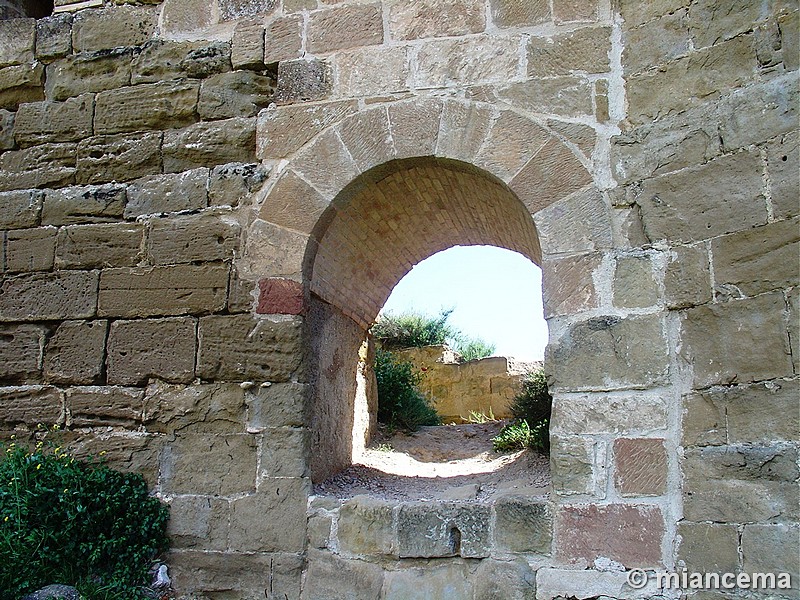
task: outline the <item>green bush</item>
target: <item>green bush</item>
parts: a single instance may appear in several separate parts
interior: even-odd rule
[[[0,465],[0,600],[16,600],[22,595],[53,583],[73,585],[89,599],[128,600],[146,598],[140,587],[148,583],[148,572],[154,558],[168,547],[166,532],[168,509],[149,494],[142,475],[122,473],[95,462],[77,460],[54,445],[39,442],[33,450],[12,443],[5,447]]]
[[[432,317],[416,312],[410,312],[399,315],[395,315],[390,312],[380,315],[371,329],[373,336],[381,342],[381,346],[387,350],[435,345],[443,345],[454,339],[457,333],[447,322],[454,309],[441,310],[439,317]]]
[[[425,425],[441,425],[441,420],[430,402],[417,387],[423,377],[410,362],[401,360],[387,350],[378,349],[376,353],[375,372],[377,383],[378,403],[377,420],[391,429],[402,429],[412,432]]]
[[[471,338],[460,336],[456,339],[455,349],[461,356],[464,361],[470,361],[485,358],[492,355],[495,350],[495,345],[487,343],[483,340],[479,338]]]
[[[508,451],[525,448],[529,448],[547,453],[549,449],[549,426],[552,408],[552,397],[548,390],[545,373],[541,368],[530,372],[523,378],[521,391],[515,396],[510,407],[515,419],[512,423],[503,428],[499,434],[493,440],[493,445],[496,451]]]

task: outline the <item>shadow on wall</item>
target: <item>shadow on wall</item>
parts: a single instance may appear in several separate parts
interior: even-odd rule
[[[42,18],[53,14],[54,4],[53,0],[0,0],[0,20],[16,18]]]

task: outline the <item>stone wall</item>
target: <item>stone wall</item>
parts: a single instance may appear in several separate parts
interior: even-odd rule
[[[141,471],[172,510],[170,567],[177,588],[186,598],[324,598],[348,581],[361,598],[653,597],[657,590],[635,593],[603,565],[709,571],[798,571],[798,218],[798,10],[795,2],[638,1],[406,0],[168,0],[156,2],[58,0],[51,18],[0,20],[0,436],[33,437],[36,423],[64,425],[66,438],[81,452],[107,451],[114,466]],[[551,462],[553,490],[548,499],[520,498],[531,510],[496,506],[387,507],[358,504],[348,509],[309,496],[314,462],[345,455],[352,401],[327,392],[357,389],[358,347],[393,286],[417,261],[455,244],[494,244],[520,252],[541,266],[550,339],[545,363],[554,397]],[[375,524],[375,550],[347,547],[347,515],[364,511]],[[407,553],[401,549],[420,542],[428,522],[435,554]],[[461,544],[457,553],[445,524],[476,533]],[[335,328],[309,326],[325,303]]]
[[[462,423],[468,421],[472,412],[501,419],[511,418],[510,403],[520,390],[522,377],[535,368],[541,368],[541,363],[522,363],[506,357],[489,357],[461,363],[454,353],[445,346],[430,346],[422,348],[411,348],[396,352],[402,359],[410,361],[424,375],[419,388],[433,401],[437,412],[446,423]]]

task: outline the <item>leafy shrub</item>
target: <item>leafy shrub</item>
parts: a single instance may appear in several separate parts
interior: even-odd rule
[[[77,460],[54,445],[39,442],[32,451],[13,442],[4,449],[0,469],[0,600],[15,600],[24,594],[53,583],[59,583],[76,586],[85,597],[124,600],[146,598],[139,586],[146,584],[152,560],[169,545],[165,532],[169,509],[148,494],[146,483],[141,475],[123,473],[94,462]]]
[[[387,350],[435,345],[443,345],[454,339],[457,333],[447,322],[454,309],[447,309],[441,311],[438,317],[432,317],[416,312],[410,312],[399,315],[395,315],[390,312],[380,315],[371,329],[373,336],[381,342],[381,346]]]
[[[441,420],[430,402],[418,388],[422,376],[410,362],[401,360],[387,350],[378,349],[376,353],[375,372],[377,384],[378,404],[377,418],[379,422],[386,425],[391,429],[401,429],[413,431],[424,425],[441,425]]]
[[[464,361],[470,361],[485,358],[492,355],[495,350],[495,344],[490,344],[479,338],[471,338],[463,336],[459,336],[456,340],[455,349],[461,356]]]
[[[499,434],[493,440],[493,446],[496,451],[507,451],[525,448],[530,448],[544,452],[549,452],[549,426],[552,408],[552,397],[548,391],[545,374],[542,369],[537,369],[530,372],[523,378],[521,391],[515,396],[510,407],[515,419],[512,423],[503,428]]]

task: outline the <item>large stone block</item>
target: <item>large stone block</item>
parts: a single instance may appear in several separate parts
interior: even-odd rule
[[[800,214],[800,203],[797,196],[797,191],[800,187],[800,151],[798,147],[798,135],[797,132],[780,136],[767,146],[767,169],[770,180],[770,185],[773,213],[776,219],[792,217]]]
[[[546,77],[570,75],[574,71],[584,71],[590,73],[602,73],[610,71],[610,67],[608,55],[611,48],[611,29],[607,27],[583,27],[572,32],[555,36],[551,38],[532,37],[528,44],[528,75],[535,77]]]
[[[518,69],[520,40],[516,37],[480,35],[475,37],[430,41],[421,46],[417,55],[418,65],[416,70],[412,75],[413,85],[418,88],[431,87],[447,87],[461,84],[504,83],[516,77]]]
[[[307,424],[307,398],[308,390],[305,385],[297,383],[279,383],[259,386],[247,393],[246,398],[248,409],[247,429],[251,432],[260,432],[270,427],[299,427]]]
[[[127,321],[119,320],[111,324],[108,340],[108,351],[106,361],[107,377],[109,384],[140,385],[153,378],[175,383],[187,383],[194,378],[196,339],[196,320],[188,317]]]
[[[126,203],[126,187],[113,184],[98,186],[72,187],[56,190],[49,190],[45,192],[42,213],[42,224],[61,226],[76,224],[100,223],[114,221],[121,219]]]
[[[577,390],[594,388],[604,390],[648,386],[663,382],[668,372],[667,347],[662,319],[656,316],[629,317],[603,316],[576,323],[562,332],[556,332],[547,350],[552,366],[553,386],[557,388]]]
[[[318,54],[358,46],[368,46],[382,43],[384,39],[382,10],[380,3],[343,5],[325,10],[312,12],[309,17],[307,39],[308,48],[311,53]]]
[[[64,227],[59,230],[55,263],[58,268],[80,268],[123,267],[137,265],[141,258],[144,233],[143,224],[127,223],[109,223],[107,224],[95,224]]]
[[[101,315],[127,318],[136,317],[163,316],[215,312],[222,310],[225,305],[229,268],[224,264],[207,264],[203,265],[181,265],[153,267],[107,269],[101,272],[98,306],[98,311]]]
[[[389,555],[396,554],[397,550],[395,543],[393,527],[393,508],[391,503],[379,499],[366,496],[358,496],[343,504],[339,512],[338,521],[338,540],[340,550],[351,555]]]
[[[2,109],[0,109],[0,151],[10,150],[16,148],[14,137],[14,124],[16,113]]]
[[[229,501],[207,496],[176,496],[170,503],[170,516],[167,532],[174,548],[181,549],[192,548],[201,550],[226,551],[230,516]]]
[[[692,521],[707,521],[737,523],[748,522],[789,522],[797,519],[799,502],[797,486],[795,480],[798,476],[797,453],[795,449],[758,446],[712,446],[686,449],[683,464],[685,482],[683,488],[685,518]]]
[[[730,572],[735,573],[739,567],[738,547],[739,543],[737,527],[735,525],[714,523],[695,523],[681,522],[678,526],[678,534],[681,540],[678,552],[678,559],[684,561],[687,569],[691,572],[708,573],[721,573]]]
[[[306,534],[306,515],[307,499],[311,490],[310,480],[298,478],[278,478],[259,482],[257,493],[234,500],[231,504],[231,522],[229,538],[229,548],[238,551],[270,551],[303,552]]]
[[[131,6],[122,6],[111,9],[88,10],[80,11],[75,16],[72,29],[73,47],[76,52],[92,52],[124,46],[136,46],[142,44],[151,38],[155,31],[158,17],[158,13],[155,7]]]
[[[589,600],[597,598],[609,598],[629,600],[649,600],[660,597],[662,589],[656,585],[655,579],[651,579],[645,586],[639,589],[632,589],[627,579],[628,573],[621,571],[573,570],[550,568],[539,568],[536,574],[536,600],[546,600],[568,598],[574,600]]]
[[[259,481],[269,478],[300,477],[308,476],[310,458],[309,453],[311,436],[308,429],[288,427],[271,428],[263,432],[259,465]]]
[[[11,229],[33,227],[38,224],[41,211],[44,193],[34,190],[17,190],[19,191],[0,192],[0,229]]]
[[[260,75],[251,71],[235,71],[212,76],[204,80],[200,90],[199,101],[197,109],[201,119],[221,119],[237,117],[251,117],[257,115],[259,111],[271,103],[275,89],[275,82],[272,78]]]
[[[410,3],[395,0],[389,3],[388,26],[391,37],[396,40],[413,40],[422,38],[460,36],[484,32],[486,28],[485,4],[474,0],[457,0],[445,3],[428,0]]]
[[[659,292],[657,283],[655,278],[654,265],[650,256],[644,255],[635,255],[631,256],[619,256],[616,260],[613,288],[613,302],[615,306],[622,308],[643,308],[655,306],[659,299]]]
[[[607,204],[601,193],[594,188],[585,192],[572,194],[537,212],[534,217],[543,255],[584,252],[612,247],[612,223]]]
[[[544,0],[490,0],[491,15],[495,25],[501,28],[532,26],[544,23],[551,19],[550,10],[550,4]]]
[[[302,17],[293,15],[274,19],[266,26],[264,45],[264,63],[272,65],[284,61],[296,59],[301,57],[303,21]]]
[[[245,379],[279,382],[288,381],[296,374],[302,363],[301,331],[300,322],[296,319],[273,322],[265,319],[254,319],[250,315],[212,316],[200,319],[198,373],[203,379],[240,381]]]
[[[622,60],[626,73],[635,74],[677,58],[688,53],[690,44],[688,32],[687,11],[682,9],[649,22],[641,26],[624,30],[623,35],[624,50]]]
[[[792,362],[788,345],[789,341],[783,319],[785,303],[781,293],[770,293],[754,298],[698,307],[687,310],[682,323],[683,341],[680,352],[681,358],[693,367],[693,386],[698,389],[717,384],[744,383],[775,378],[792,374]],[[752,352],[753,348],[759,348],[758,352]]]
[[[664,292],[666,304],[670,308],[684,308],[706,303],[710,301],[712,296],[710,277],[710,263],[708,253],[705,245],[700,244],[692,246],[677,246],[671,249],[668,255],[664,279]]]
[[[337,95],[345,97],[365,97],[409,90],[409,77],[411,70],[409,49],[405,47],[383,46],[356,49],[346,52],[336,53],[335,58]]]
[[[152,83],[182,78],[187,76],[184,65],[188,66],[188,62],[184,63],[192,52],[200,50],[207,44],[200,40],[195,41],[152,40],[135,50],[131,64],[131,84]]]
[[[90,136],[92,132],[93,96],[85,95],[75,98],[71,98],[64,102],[53,102],[49,101],[23,104],[19,106],[14,124],[14,136],[17,142],[21,147],[25,147],[50,142],[63,142],[78,141]]]
[[[169,494],[194,494],[227,496],[255,492],[257,454],[256,439],[248,434],[228,435],[187,433],[179,433],[174,440],[165,447],[161,467],[162,490]],[[263,516],[259,519],[253,519],[249,525],[255,526],[256,522],[265,520]]]
[[[791,589],[797,591],[800,587],[800,531],[796,525],[778,525],[745,525],[742,537],[743,572],[752,573],[789,573],[792,585]]]
[[[278,75],[277,86],[274,98],[278,104],[288,104],[296,102],[323,100],[328,97],[331,91],[333,82],[331,67],[327,62],[315,59],[308,60],[304,59],[287,61],[278,62]]]
[[[437,155],[467,162],[471,162],[480,149],[489,132],[493,122],[493,116],[487,107],[470,103],[464,103],[456,101],[446,101],[443,106],[438,136]]]
[[[98,92],[118,88],[129,84],[131,77],[131,63],[132,53],[130,49],[119,48],[113,50],[91,53],[75,54],[54,62],[47,66],[47,75],[45,87],[48,100],[64,100],[72,96],[76,96],[90,92]]]
[[[687,4],[686,0],[655,0],[651,2],[643,3],[637,0],[621,0],[619,4],[619,10],[625,21],[631,27],[639,25],[652,19],[658,17],[674,12]]]
[[[25,149],[5,152],[0,156],[0,190],[6,190],[68,185],[74,183],[76,174],[76,146],[72,144],[46,144]]]
[[[152,219],[149,224],[148,245],[148,257],[153,264],[168,264],[225,260],[232,259],[239,248],[240,240],[240,226],[237,219],[227,212],[206,213],[197,215],[181,216]]]
[[[732,297],[751,296],[796,285],[800,279],[800,261],[796,260],[800,252],[800,219],[796,218],[777,222],[713,239],[710,251],[713,259],[715,286],[718,293]]]
[[[187,55],[180,63],[181,70],[188,76],[194,78],[204,78],[216,74],[231,70],[231,47],[229,42],[213,41],[190,51]]]
[[[208,203],[212,206],[229,206],[233,207],[239,205],[241,200],[259,189],[269,176],[270,169],[258,163],[230,163],[214,167],[210,174],[208,184]]]
[[[508,561],[485,559],[479,563],[474,579],[475,591],[475,597],[484,600],[534,600],[536,589],[536,574],[525,560]]]
[[[35,55],[38,60],[48,62],[54,59],[62,57],[72,52],[72,29],[73,15],[65,14],[51,16],[36,21],[36,40]]]
[[[208,385],[172,385],[156,382],[148,386],[145,396],[144,423],[148,431],[172,434],[178,431],[186,433],[200,433],[231,434],[244,432],[245,418],[245,392],[238,384]]]
[[[59,272],[28,275],[5,279],[0,286],[0,321],[39,321],[90,318],[96,313],[98,272],[62,271]]]
[[[663,495],[667,489],[668,468],[666,451],[663,439],[635,438],[618,438],[614,440],[613,450],[615,461],[615,480],[616,488],[622,496],[654,496]]]
[[[362,598],[371,600],[381,598],[384,581],[384,573],[379,565],[360,560],[347,560],[326,552],[313,551],[309,552],[307,569],[301,599],[306,600],[337,600],[341,598]],[[336,581],[335,587],[330,585],[330,581]]]
[[[565,76],[540,79],[534,79],[527,81],[508,85],[498,92],[499,96],[516,107],[526,110],[570,117],[593,114],[592,99],[592,87],[585,79],[575,76]]]
[[[560,507],[555,516],[555,532],[559,543],[556,550],[558,559],[570,563],[575,563],[582,560],[592,563],[598,557],[610,558],[628,567],[656,567],[662,564],[661,544],[666,531],[660,507],[644,505],[611,504],[607,505],[580,505]]]
[[[65,321],[59,325],[54,334],[48,341],[44,353],[44,374],[48,381],[56,383],[79,384],[99,383],[103,372],[106,336],[108,329],[108,321]]]
[[[32,63],[34,59],[34,50],[36,31],[36,19],[19,18],[17,19],[7,19],[0,21],[0,67]]]
[[[303,279],[301,273],[304,253],[309,242],[309,236],[296,231],[259,219],[257,219],[248,232],[248,242],[246,246],[243,261],[247,267],[267,276],[291,278],[297,280]]]
[[[144,177],[133,182],[127,188],[128,201],[125,207],[124,216],[129,218],[152,214],[177,212],[187,210],[194,210],[206,208],[208,203],[209,170],[205,167],[180,173],[157,175]]]
[[[310,234],[321,219],[329,204],[329,199],[324,196],[293,170],[287,170],[277,182],[270,192],[269,196],[262,206],[259,215],[260,219],[295,231]],[[309,169],[313,169],[313,164],[300,165]],[[340,149],[340,156],[345,156],[347,152]]]
[[[52,227],[41,227],[36,229],[14,230],[7,233],[5,239],[5,271],[12,272],[47,271],[53,269],[55,248],[56,229]]]
[[[421,568],[412,568],[386,572],[384,590],[381,598],[388,600],[426,600],[434,598],[445,600],[455,600],[473,597],[473,584],[469,575],[467,565],[460,561],[449,561],[439,567],[431,565]]]
[[[755,152],[742,152],[715,159],[701,166],[654,178],[646,181],[636,202],[641,208],[646,235],[652,240],[666,240],[682,242],[692,242],[764,224],[767,220],[767,210],[764,195],[762,175],[763,168],[760,157]]]
[[[150,488],[154,489],[159,483],[159,464],[163,443],[163,438],[138,432],[124,431],[111,432],[107,430],[99,435],[83,434],[77,437],[69,444],[78,458],[97,457],[102,453],[105,462],[109,467],[126,472],[142,474]]]
[[[550,134],[543,128],[530,120],[511,111],[503,111],[494,122],[489,134],[475,158],[475,164],[503,180],[508,182],[515,175],[539,152],[543,150],[551,138]]]
[[[582,495],[594,494],[598,489],[598,477],[595,466],[596,460],[596,446],[593,440],[585,437],[562,435],[551,435],[550,444],[550,459],[552,483],[554,492],[559,496]],[[578,431],[568,433],[580,433]]]
[[[692,4],[689,13],[688,25],[694,48],[702,48],[716,44],[751,30],[754,23],[758,22],[764,16],[762,8],[746,0],[737,0],[728,4],[723,10],[712,0],[703,0]]]
[[[35,63],[31,65],[17,65],[0,68],[0,109],[15,110],[20,103],[40,101],[44,99],[44,79],[45,69],[41,63]]]
[[[401,558],[412,557],[426,558],[460,556],[466,558],[482,558],[489,555],[489,528],[490,512],[488,506],[476,504],[440,503],[412,503],[402,505],[398,517],[398,553]]]
[[[125,181],[160,172],[162,163],[161,148],[162,135],[159,131],[142,133],[124,134],[91,137],[79,143],[77,153],[77,183],[82,184],[93,184],[111,181]]]
[[[11,429],[17,425],[24,425],[34,430],[38,423],[47,426],[64,423],[64,406],[61,392],[54,387],[27,385],[16,387],[0,387],[0,422],[4,425],[3,429]]]
[[[138,427],[142,420],[144,391],[139,388],[128,388],[113,386],[93,386],[89,387],[73,387],[66,391],[66,407],[69,425],[77,427],[121,427],[131,429]]]
[[[41,373],[43,350],[45,339],[46,331],[43,327],[31,325],[2,325],[0,329],[0,381],[17,381],[21,382],[36,381]]]
[[[261,70],[265,69],[264,58],[265,30],[262,23],[256,20],[247,20],[238,22],[235,28],[231,42],[231,63],[233,69],[244,69]]]
[[[573,315],[584,310],[589,310],[598,306],[599,299],[594,282],[594,272],[601,265],[602,255],[598,253],[592,253],[555,259],[546,259],[542,264],[543,274],[543,300],[546,317],[565,315]]]
[[[549,555],[551,551],[552,537],[552,518],[548,505],[540,501],[519,497],[506,497],[497,501],[495,505],[495,518],[494,535],[495,547],[503,551],[533,553]]]
[[[551,431],[560,434],[614,434],[633,435],[667,430],[667,406],[664,398],[659,393],[639,393],[623,392],[612,394],[581,394],[557,395],[554,403],[551,424]]]
[[[220,121],[199,123],[181,130],[169,131],[164,134],[163,157],[165,172],[176,172],[206,166],[213,166],[233,162],[253,162],[255,158],[255,118],[235,118]]]
[[[217,23],[219,19],[218,3],[210,4],[201,0],[166,0],[162,9],[160,27],[162,31],[170,37],[179,37],[183,34],[205,29]]]
[[[164,82],[131,86],[99,93],[96,99],[94,123],[95,134],[110,134],[151,129],[161,129],[178,128],[196,122],[196,117],[199,89],[199,83],[190,80],[183,82]]]

